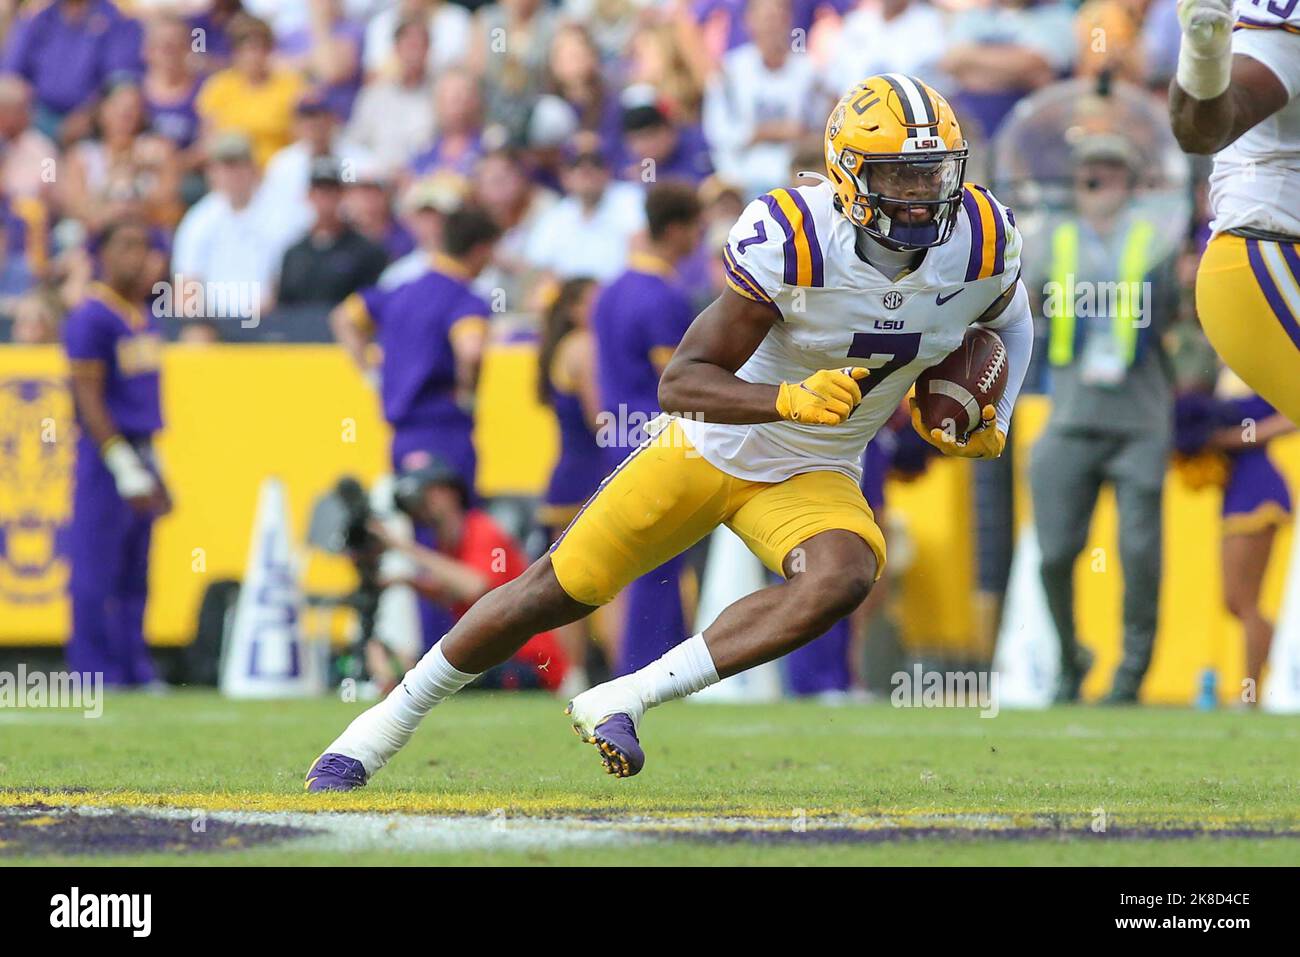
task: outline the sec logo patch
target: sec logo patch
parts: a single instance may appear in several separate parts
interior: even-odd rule
[[[899,308],[902,304],[904,300],[903,294],[897,291],[890,291],[882,297],[883,305],[888,309],[893,310]]]

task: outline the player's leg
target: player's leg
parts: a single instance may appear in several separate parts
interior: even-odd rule
[[[786,654],[818,636],[864,601],[884,564],[884,539],[856,483],[840,473],[812,472],[772,485],[749,484],[727,524],[769,568],[782,572],[786,581],[753,593],[727,607],[703,633],[690,638],[639,671],[600,685],[575,698],[570,707],[576,731],[600,749],[607,772],[623,777],[638,773],[645,760],[636,732],[645,710],[667,701],[682,698],[727,677]]]
[[[1258,702],[1261,675],[1268,658],[1273,636],[1273,625],[1262,613],[1259,600],[1263,581],[1269,563],[1276,527],[1270,524],[1250,531],[1233,532],[1225,531],[1221,545],[1221,557],[1224,597],[1227,609],[1242,625],[1245,642],[1245,672],[1254,692],[1248,699],[1252,703]]]
[[[106,684],[115,686],[129,683],[127,663],[118,655],[115,642],[116,624],[113,614],[115,591],[122,574],[127,529],[132,519],[130,507],[121,499],[93,441],[85,435],[78,441],[72,516],[69,538],[71,632],[65,653],[69,671],[100,675]]]
[[[1060,643],[1061,669],[1056,698],[1059,703],[1078,700],[1080,686],[1091,662],[1090,657],[1076,641],[1073,578],[1075,560],[1084,546],[1102,479],[1100,463],[1106,452],[1104,440],[1073,435],[1053,430],[1050,423],[1031,451],[1030,481],[1035,527],[1041,554],[1040,572],[1045,597]]]
[[[1169,448],[1167,436],[1143,436],[1128,439],[1109,465],[1108,474],[1115,489],[1119,529],[1119,549],[1124,582],[1122,659],[1116,670],[1106,702],[1114,704],[1135,703],[1152,656],[1157,626],[1162,560],[1162,489]]]
[[[402,747],[431,709],[490,668],[510,658],[532,635],[576,621],[611,599],[628,582],[698,541],[722,520],[730,478],[688,451],[674,427],[633,454],[609,477],[553,547],[518,578],[484,595],[429,651],[386,698],[359,716],[313,765],[307,785],[315,791],[358,788]]]
[[[1300,423],[1300,244],[1267,242],[1222,233],[1210,242],[1198,268],[1196,288],[1197,311],[1209,341],[1227,364],[1249,385],[1293,422]]]
[[[133,515],[124,543],[122,575],[119,581],[116,605],[115,637],[121,657],[126,666],[128,683],[135,686],[147,686],[156,680],[156,673],[149,648],[144,636],[144,622],[148,589],[148,566],[153,520],[149,515]]]

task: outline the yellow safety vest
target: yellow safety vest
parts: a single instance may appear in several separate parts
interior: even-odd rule
[[[1074,358],[1076,326],[1072,276],[1077,275],[1079,255],[1079,228],[1077,223],[1069,220],[1057,227],[1052,236],[1052,278],[1062,292],[1061,306],[1051,318],[1048,353],[1050,364],[1059,366],[1070,364]],[[1154,226],[1146,220],[1137,220],[1131,225],[1126,236],[1119,264],[1119,281],[1124,284],[1125,293],[1119,297],[1118,309],[1112,319],[1112,332],[1127,364],[1131,365],[1136,354],[1139,329],[1134,320],[1134,299],[1149,270],[1148,254],[1155,234]]]

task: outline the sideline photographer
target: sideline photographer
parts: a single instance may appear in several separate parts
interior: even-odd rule
[[[459,471],[432,455],[422,457],[423,463],[399,476],[394,486],[394,502],[415,524],[432,530],[436,549],[396,535],[386,523],[372,517],[366,529],[385,548],[406,557],[416,570],[412,574],[380,577],[381,589],[406,584],[424,597],[448,609],[455,620],[488,591],[522,574],[529,562],[517,543],[484,511],[469,506],[469,495]],[[513,689],[538,688],[553,690],[559,686],[567,669],[567,660],[554,632],[544,632],[534,637],[509,661],[485,675],[479,686]],[[368,648],[367,663],[376,682],[391,686],[401,674],[392,675],[393,665],[373,641]],[[400,663],[409,668],[414,661]]]

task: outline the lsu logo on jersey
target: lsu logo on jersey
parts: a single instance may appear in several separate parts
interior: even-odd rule
[[[118,368],[124,375],[133,376],[156,372],[161,368],[162,341],[158,333],[146,332],[121,337],[116,343],[116,356]]]
[[[70,432],[74,406],[66,383],[52,379],[13,379],[0,380],[0,597],[12,604],[43,603],[56,600],[67,590],[68,568],[58,549],[60,534],[70,520],[72,474],[75,435]]]

